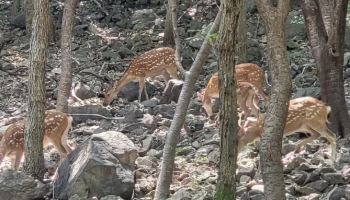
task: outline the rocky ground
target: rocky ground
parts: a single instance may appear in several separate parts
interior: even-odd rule
[[[69,143],[77,148],[59,168],[59,181],[55,182],[54,192],[49,185],[40,184],[22,174],[4,170],[9,166],[8,160],[2,164],[3,172],[0,176],[0,195],[14,193],[14,188],[1,189],[13,182],[28,189],[27,193],[17,191],[18,199],[31,193],[36,197],[51,196],[55,192],[71,199],[85,199],[85,191],[80,186],[85,185],[90,191],[86,195],[104,197],[100,199],[119,199],[115,196],[107,196],[102,194],[118,194],[126,199],[135,182],[134,199],[151,199],[155,188],[166,134],[170,126],[176,103],[161,103],[162,94],[165,84],[161,79],[156,79],[147,84],[148,94],[154,98],[140,103],[137,100],[137,84],[131,84],[125,88],[111,106],[106,108],[94,103],[91,99],[84,104],[71,105],[70,113],[92,113],[110,117],[126,117],[122,120],[110,120],[87,116],[74,116],[74,125],[69,137]],[[75,21],[73,49],[74,67],[74,81],[83,83],[86,88],[79,96],[86,99],[99,97],[112,82],[120,78],[131,59],[136,55],[153,48],[162,46],[162,40],[166,10],[163,1],[155,0],[146,1],[142,0],[134,1],[112,0],[97,1],[81,1]],[[200,112],[201,105],[194,96],[189,107],[185,125],[177,149],[171,199],[211,199],[215,190],[219,157],[219,138],[217,129],[208,125],[208,119]],[[339,155],[335,167],[331,167],[331,161],[323,154],[325,143],[320,139],[307,145],[304,151],[296,154],[292,151],[299,136],[293,136],[284,140],[283,152],[284,156],[286,190],[288,199],[350,199],[349,163],[350,159],[349,145],[344,141],[339,141]],[[26,111],[27,83],[29,60],[29,38],[26,34],[20,17],[10,17],[10,4],[0,0],[0,84],[3,88],[0,92],[0,119],[18,116]],[[310,96],[319,97],[319,85],[316,68],[306,41],[306,35],[301,10],[295,4],[289,18],[287,43],[293,80],[293,97]],[[209,24],[214,18],[218,9],[216,1],[206,0],[180,1],[179,30],[184,48],[182,53],[184,66],[187,70],[195,58]],[[238,185],[237,192],[239,199],[262,199],[263,193],[262,179],[259,170],[259,157],[255,145],[251,145],[239,156],[238,167]],[[60,1],[54,1],[51,7],[56,28],[55,42],[50,44],[47,74],[47,103],[49,108],[54,108],[60,71],[59,39],[63,5]],[[258,17],[253,1],[248,1],[246,8],[248,12],[248,62],[253,62],[267,69],[265,52],[266,44],[265,31]],[[196,85],[196,92],[204,87],[212,72],[217,70],[216,56],[212,52]],[[51,146],[45,153],[48,168],[53,169],[57,166],[57,153]],[[123,174],[122,183],[108,179],[114,171],[110,162],[119,166],[117,175]],[[350,80],[350,71],[345,67],[346,97],[349,104]],[[350,34],[346,34],[346,51],[350,51]],[[109,180],[97,182],[88,179],[92,176],[97,180]],[[135,156],[135,150],[141,152],[139,157]],[[71,174],[73,178],[68,179],[64,174]],[[31,184],[38,184],[35,188],[29,188]],[[137,176],[133,183],[132,172]],[[117,152],[121,147],[125,153]],[[130,165],[136,161],[136,168]],[[113,192],[107,191],[111,186]],[[71,195],[75,193],[84,195]]]

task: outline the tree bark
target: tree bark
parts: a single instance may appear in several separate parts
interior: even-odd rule
[[[165,24],[164,36],[163,41],[163,45],[165,46],[174,47],[175,45],[173,29],[172,20],[172,13],[169,0],[168,1],[167,10]]]
[[[237,104],[231,102],[237,102],[235,76],[235,66],[237,62],[239,49],[237,43],[239,35],[238,33],[239,23],[239,17],[242,21],[242,15],[240,15],[241,5],[241,0],[223,0],[222,3],[223,8],[219,34],[219,86],[219,95],[222,102],[220,108],[221,112],[220,113],[220,134],[221,138],[220,143],[220,164],[218,180],[216,191],[215,199],[220,200],[229,200],[236,199],[236,166],[238,151],[237,153],[238,139],[238,127]]]
[[[178,70],[180,73],[180,77],[184,79],[186,75],[185,74],[186,72],[183,67],[181,63],[181,44],[178,32],[177,25],[177,9],[176,0],[168,0],[169,6],[171,10],[171,17],[173,33],[174,40],[176,49],[175,54],[175,60]]]
[[[28,105],[28,116],[26,124],[24,139],[25,145],[25,156],[24,171],[28,174],[36,178],[42,179],[45,171],[44,163],[43,148],[44,117],[45,115],[45,77],[47,61],[48,35],[48,0],[34,0],[33,27],[30,43],[30,64],[29,79],[28,86],[29,84]]]
[[[155,195],[155,200],[164,200],[169,196],[170,192],[170,186],[172,179],[172,175],[174,167],[175,153],[177,143],[179,138],[180,132],[184,122],[190,100],[193,94],[194,90],[195,83],[200,73],[201,69],[209,54],[209,47],[210,45],[208,39],[209,36],[217,31],[220,22],[221,12],[219,11],[212,26],[197,55],[196,58],[189,71],[185,73],[185,81],[182,89],[180,94],[174,117],[167,136],[163,152],[163,159],[161,165],[161,170],[158,178],[156,190]]]
[[[289,71],[289,65],[286,47],[285,44],[285,31],[287,18],[290,4],[289,0],[278,0],[277,5],[273,6],[269,0],[257,0],[257,7],[263,22],[267,30],[267,43],[268,63],[272,79],[271,97],[267,104],[267,110],[264,121],[264,125],[261,139],[260,160],[264,185],[265,199],[270,200],[281,200],[286,199],[285,194],[285,189],[283,175],[283,166],[281,160],[281,153],[283,133],[284,128],[288,112],[289,98],[290,100],[292,86]]]
[[[80,0],[66,0],[65,5],[62,22],[61,51],[62,64],[61,71],[61,76],[58,88],[57,109],[62,112],[67,113],[68,111],[68,100],[70,93],[72,82],[72,40],[73,30],[75,15],[75,11],[78,4]]]
[[[343,137],[350,137],[350,120],[346,104],[345,97],[343,75],[343,68],[342,70],[344,51],[344,42],[346,19],[346,12],[348,1],[346,0],[333,1],[331,2],[327,0],[309,0],[311,1],[302,0],[302,8],[306,24],[307,33],[309,40],[313,56],[320,71],[321,99],[331,106],[332,111],[330,114],[330,128],[340,136]],[[327,10],[326,8],[332,8],[331,10]]]

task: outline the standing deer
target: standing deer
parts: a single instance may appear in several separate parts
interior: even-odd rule
[[[59,152],[61,160],[65,156],[72,151],[70,147],[67,143],[67,135],[71,126],[72,121],[72,117],[67,116],[67,114],[61,112],[56,110],[49,110],[45,112],[45,124],[43,146],[46,147],[50,141]],[[12,169],[18,170],[19,165],[24,153],[24,140],[25,120],[21,120],[16,122],[11,125],[6,129],[0,142],[0,165],[3,160],[5,156],[12,156]]]
[[[266,100],[268,99],[267,95],[264,92],[262,86],[263,82],[265,79],[265,75],[263,70],[255,64],[251,63],[240,64],[235,66],[235,78],[237,82],[237,88],[244,87],[250,87],[255,90],[257,94],[250,98],[247,98],[248,102],[240,104],[241,108],[245,111],[245,119],[249,114],[250,112],[247,107],[254,109],[253,107],[253,98],[257,98],[254,101],[258,101],[258,97],[260,96]],[[218,71],[212,75],[205,89],[201,92],[197,92],[197,96],[199,100],[203,102],[203,107],[209,117],[213,114],[212,110],[212,106],[211,99],[214,98],[219,98],[219,80]],[[243,94],[244,89],[242,88],[240,89],[242,90],[241,94]],[[249,82],[252,86],[247,86]],[[240,85],[238,84],[243,82],[246,82]],[[246,105],[243,108],[242,105]],[[250,90],[245,90],[248,91]]]
[[[291,99],[289,103],[288,113],[284,130],[283,137],[284,137],[298,133],[298,132],[309,133],[311,136],[303,140],[298,142],[296,146],[297,153],[303,145],[316,139],[320,137],[326,138],[329,142],[331,146],[331,155],[334,160],[336,157],[336,135],[327,127],[327,123],[329,123],[327,119],[328,114],[331,112],[331,107],[326,105],[325,103],[315,98],[311,97],[300,97],[302,98]],[[263,126],[264,117],[260,117],[259,119],[249,117],[246,121],[240,132],[240,138],[238,148],[238,152],[247,144],[262,136],[261,135]]]
[[[162,75],[167,83],[170,78],[178,79],[176,63],[175,62],[175,50],[171,48],[167,47],[163,47],[148,51],[141,55],[133,59],[129,67],[125,72],[121,79],[115,82],[112,87],[105,95],[103,105],[106,106],[112,102],[114,98],[124,86],[128,83],[132,81],[139,81],[139,93],[138,100],[141,101],[141,97],[143,89],[145,91],[146,99],[149,99],[147,92],[145,88],[145,78],[152,77]]]

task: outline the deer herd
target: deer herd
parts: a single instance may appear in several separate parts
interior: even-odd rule
[[[266,79],[264,72],[260,67],[255,64],[249,63],[235,65],[235,79],[237,82],[236,92],[237,96],[237,104],[240,110],[241,115],[239,123],[240,128],[238,150],[241,151],[243,147],[261,136],[264,120],[264,114],[260,112],[258,104],[260,100],[268,101],[268,95],[266,95],[263,88],[263,84]],[[300,132],[309,133],[309,137],[297,143],[295,151],[299,151],[301,147],[307,143],[320,137],[326,138],[331,146],[331,153],[333,160],[336,156],[336,136],[331,130],[327,128],[327,117],[331,109],[324,102],[312,97],[303,97],[290,100],[289,104],[288,115],[284,129],[283,136],[288,136]],[[112,103],[113,99],[117,96],[119,91],[128,83],[132,81],[139,81],[139,91],[138,98],[140,102],[143,90],[147,99],[149,98],[145,88],[145,84],[146,78],[162,75],[167,83],[170,78],[178,79],[176,63],[175,62],[175,50],[167,47],[152,49],[133,59],[128,68],[124,73],[120,80],[115,82],[112,86],[105,94],[103,105],[106,106]],[[45,112],[44,148],[50,141],[59,152],[61,159],[71,152],[71,148],[67,143],[67,135],[71,127],[72,119],[69,115],[56,110],[49,110]],[[5,131],[0,142],[0,165],[5,156],[11,156],[12,160],[12,168],[18,169],[24,150],[24,133],[26,120],[24,119],[10,125]],[[212,105],[213,98],[219,98],[219,76],[216,71],[211,77],[207,85],[201,92],[197,92],[197,96],[200,101],[208,117],[213,116]]]

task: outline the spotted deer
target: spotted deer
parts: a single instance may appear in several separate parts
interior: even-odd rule
[[[106,106],[112,102],[114,98],[124,86],[128,83],[132,81],[139,81],[139,94],[138,98],[141,102],[141,96],[144,89],[146,98],[149,98],[146,90],[145,89],[145,78],[152,77],[162,75],[167,83],[170,78],[178,79],[176,63],[175,62],[175,50],[171,48],[167,47],[163,47],[148,51],[133,59],[129,67],[125,72],[120,80],[115,82],[112,87],[105,95],[103,105]]]
[[[46,147],[50,141],[59,152],[62,160],[66,155],[72,151],[70,147],[67,143],[67,135],[70,128],[71,128],[72,118],[68,116],[64,113],[54,110],[49,110],[45,112],[45,124],[43,145]],[[0,165],[5,156],[12,156],[12,169],[18,170],[19,165],[24,153],[24,133],[26,120],[24,119],[12,124],[6,129],[0,142]]]
[[[331,155],[335,160],[336,154],[336,135],[327,127],[327,123],[329,123],[327,119],[328,115],[331,111],[331,107],[326,105],[325,103],[315,98],[311,97],[301,97],[289,101],[288,113],[285,126],[283,133],[283,137],[295,134],[299,132],[307,133],[311,136],[297,143],[295,151],[298,152],[302,146],[320,137],[326,138],[329,142],[331,146]],[[262,136],[261,135],[263,126],[264,117],[260,117],[259,119],[249,117],[240,131],[240,138],[238,148],[238,152],[247,144]]]
[[[245,87],[254,87],[254,90],[256,90],[258,95],[255,95],[254,98],[258,98],[260,96],[266,100],[268,99],[267,95],[264,92],[262,86],[263,82],[265,79],[265,75],[263,70],[255,64],[251,63],[244,63],[235,66],[235,76],[237,83],[245,82],[251,84],[251,86],[247,86],[247,84],[240,85],[242,86],[245,85]],[[197,96],[200,101],[204,104],[202,105],[206,112],[208,116],[213,116],[211,98],[219,98],[219,80],[218,71],[212,75],[205,89],[201,92],[197,92]],[[252,99],[253,97],[247,98],[248,102],[239,106],[246,105],[242,107],[246,107],[253,108],[252,102],[253,103]],[[248,114],[249,114],[248,109],[240,107]],[[237,89],[240,86],[237,84]],[[253,100],[257,102],[257,99]],[[244,91],[242,87],[242,91]]]

